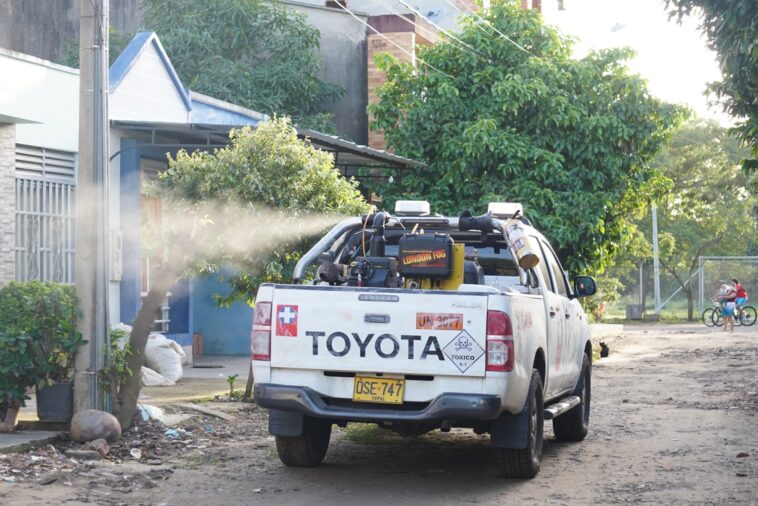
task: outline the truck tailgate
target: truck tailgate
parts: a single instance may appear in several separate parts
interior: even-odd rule
[[[487,294],[460,293],[440,291],[415,291],[411,293],[401,290],[343,287],[276,285],[273,296],[272,313],[271,367],[351,372],[423,375],[484,376],[485,370],[487,307]]]

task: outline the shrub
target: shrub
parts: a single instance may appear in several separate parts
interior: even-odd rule
[[[74,357],[78,346],[85,343],[81,335],[76,329],[76,321],[78,313],[76,294],[73,286],[37,281],[12,282],[0,288],[0,329],[7,338],[4,344],[0,344],[0,354],[12,354],[20,360],[29,360],[30,374],[33,378],[32,384],[40,386],[70,379],[73,373]]]
[[[131,349],[129,341],[129,334],[125,330],[117,329],[111,329],[109,337],[110,339],[110,356],[109,365],[102,370],[99,379],[101,386],[109,391],[113,399],[117,398],[119,389],[124,385],[132,373],[128,366],[128,361],[131,354]]]
[[[26,395],[26,389],[36,384],[34,375],[35,349],[34,343],[28,335],[13,335],[0,330],[0,414],[3,414],[6,408],[20,407],[25,405],[25,401],[30,398]]]
[[[581,303],[585,310],[591,322],[600,323],[608,306],[613,305],[619,302],[624,286],[618,278],[604,275],[597,278],[597,292],[595,296],[581,299]]]

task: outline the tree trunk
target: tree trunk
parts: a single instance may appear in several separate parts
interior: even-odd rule
[[[254,378],[252,364],[252,360],[249,365],[249,374],[244,394],[243,400],[248,401],[252,400],[252,392],[254,384]]]
[[[157,271],[155,279],[151,280],[153,285],[143,301],[133,324],[129,342],[131,351],[128,361],[128,368],[132,373],[119,390],[117,399],[112,399],[112,411],[121,424],[122,430],[126,430],[132,425],[137,409],[137,403],[141,387],[141,369],[144,363],[144,352],[148,338],[162,304],[168,291],[178,278],[180,271],[165,264]]]
[[[693,291],[691,285],[693,283],[689,283],[688,287],[684,290],[687,296],[688,312],[688,321],[694,321],[694,310]]]

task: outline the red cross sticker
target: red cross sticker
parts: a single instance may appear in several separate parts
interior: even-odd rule
[[[298,333],[298,305],[277,305],[276,336],[297,337]]]

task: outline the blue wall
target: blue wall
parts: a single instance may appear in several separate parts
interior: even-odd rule
[[[140,224],[141,216],[141,184],[140,167],[142,158],[165,160],[165,153],[176,151],[145,146],[135,139],[123,138],[121,142],[120,163],[120,216],[123,239],[123,273],[120,288],[120,305],[121,321],[129,325],[133,323],[141,304],[141,288],[140,277],[141,269]],[[170,309],[169,316],[171,320],[167,336],[177,341],[180,345],[187,346],[192,344],[192,331],[190,289],[190,281],[180,280],[171,288]]]
[[[253,310],[243,301],[237,301],[229,308],[219,308],[212,296],[217,293],[224,295],[228,294],[231,290],[230,286],[216,275],[206,277],[193,280],[192,287],[192,311],[193,331],[203,333],[203,353],[209,355],[250,355],[249,339],[252,323]]]
[[[192,333],[193,334],[191,312],[191,284],[189,280],[181,279],[174,285],[170,291],[171,295],[169,302],[170,309],[169,314],[170,320],[168,337],[176,341],[183,346],[189,346],[193,344]]]
[[[140,149],[136,140],[124,138],[121,142],[120,163],[120,220],[123,237],[122,255],[123,267],[123,273],[120,285],[120,304],[121,322],[131,325],[135,318],[141,304],[140,295],[141,250],[140,245],[140,213],[141,191],[140,164]]]

